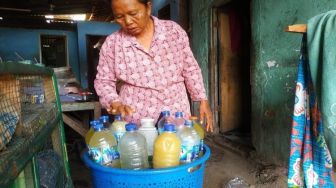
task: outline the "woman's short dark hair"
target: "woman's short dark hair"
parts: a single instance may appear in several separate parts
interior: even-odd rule
[[[147,3],[151,1],[152,0],[137,0],[142,4],[147,5]],[[114,0],[110,0],[109,3],[110,3]]]
[[[145,5],[147,5],[147,3],[151,0],[138,0],[139,2]]]

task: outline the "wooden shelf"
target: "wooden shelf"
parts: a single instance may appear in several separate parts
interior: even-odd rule
[[[303,34],[307,32],[307,25],[305,24],[294,24],[296,25],[292,25],[286,26],[288,27],[284,30],[287,32],[297,33],[301,33]]]

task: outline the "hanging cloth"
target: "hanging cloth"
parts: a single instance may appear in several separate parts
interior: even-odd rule
[[[324,134],[331,153],[332,158],[335,163],[336,159],[336,11],[334,10],[315,16],[308,21],[307,34],[307,44],[309,63],[313,85],[316,92],[316,97],[321,111],[324,127]]]
[[[290,145],[291,143],[288,171],[288,187],[309,187],[307,188],[324,187],[328,188],[334,186],[332,179],[333,175],[332,160],[324,137],[323,126],[320,112],[311,78],[310,69],[308,63],[306,43],[306,35],[304,35],[302,40],[301,53],[298,68],[298,72],[296,88],[295,101],[292,124],[291,138]]]

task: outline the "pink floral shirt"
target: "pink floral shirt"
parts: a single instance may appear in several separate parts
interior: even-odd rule
[[[104,108],[109,108],[111,102],[120,101],[134,108],[136,112],[130,117],[126,117],[126,120],[138,123],[141,118],[152,118],[157,120],[162,110],[170,110],[172,116],[177,111],[183,111],[187,118],[190,114],[190,106],[187,94],[187,89],[193,101],[198,101],[206,99],[206,95],[203,82],[201,71],[194,57],[190,48],[188,38],[186,33],[179,25],[172,21],[160,20],[153,16],[155,30],[151,46],[149,51],[145,51],[143,47],[138,43],[135,37],[128,35],[120,30],[108,36],[100,52],[100,56],[95,83],[95,88],[101,103]],[[118,95],[116,89],[116,80],[122,80],[124,83]]]

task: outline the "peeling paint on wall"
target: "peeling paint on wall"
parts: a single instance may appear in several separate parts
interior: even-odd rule
[[[267,63],[269,69],[270,68],[276,66],[277,64],[275,60],[273,60],[265,62]]]

